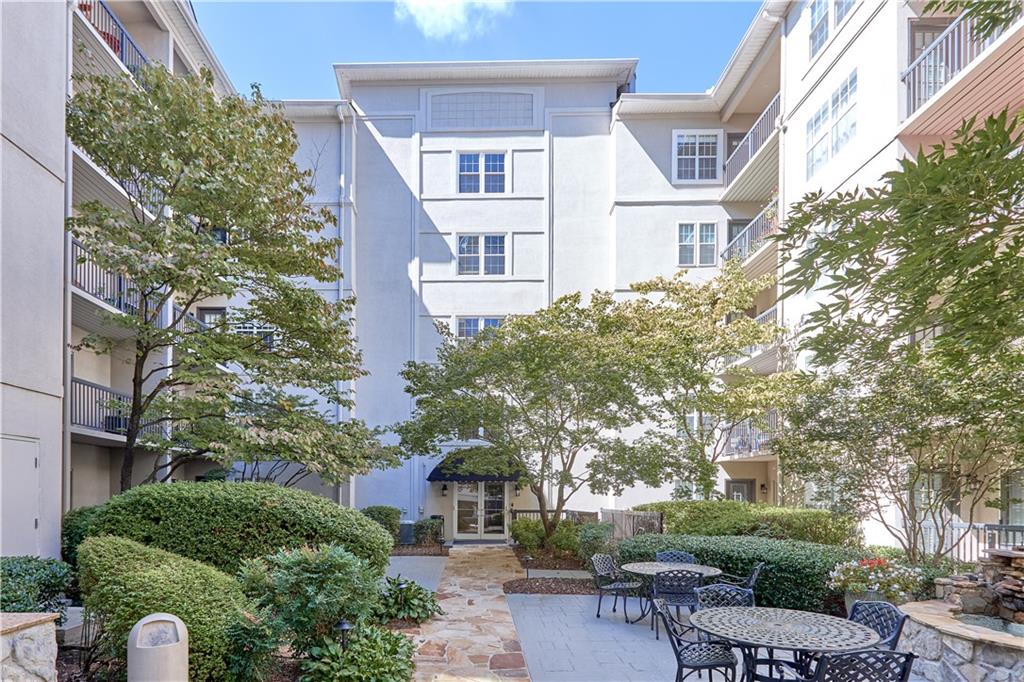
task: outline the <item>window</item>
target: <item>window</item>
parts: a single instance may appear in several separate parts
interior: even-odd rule
[[[459,153],[458,193],[480,193],[482,187],[484,193],[505,193],[505,153],[483,153],[483,166],[481,170],[481,153]]]
[[[1003,478],[1003,493],[1004,515],[1003,523],[1011,525],[1024,525],[1024,474],[1018,473]]]
[[[719,178],[719,171],[722,165],[721,152],[721,139],[722,135],[720,131],[674,131],[674,182],[716,182]]]
[[[233,332],[240,335],[259,337],[267,350],[273,350],[275,344],[276,330],[273,326],[251,323],[236,325]]]
[[[220,307],[199,307],[197,310],[197,317],[201,323],[210,326],[216,326],[224,322],[226,315],[226,308]]]
[[[856,69],[850,75],[832,95],[832,152],[833,156],[848,143],[856,133],[856,120],[855,101],[857,82]]]
[[[849,13],[855,4],[855,0],[836,0],[834,4],[835,18],[835,25],[838,26]]]
[[[458,275],[504,275],[506,271],[505,235],[459,235],[458,240],[457,271]],[[481,254],[481,239],[483,243],[483,249]]]
[[[495,317],[459,317],[457,320],[457,336],[460,338],[471,338],[477,336],[481,329],[496,328],[500,326],[501,322],[501,318]]]
[[[806,173],[809,180],[828,161],[828,130],[827,125],[829,113],[829,105],[827,101],[817,110],[807,122],[806,141],[807,146],[806,159]]]
[[[824,45],[828,38],[828,0],[811,0],[810,8],[810,57],[813,58],[820,50]]]
[[[698,266],[703,267],[717,265],[717,223],[680,223],[678,227],[679,266]]]
[[[727,244],[731,244],[739,234],[741,234],[752,221],[752,219],[731,219],[728,221],[727,232]]]
[[[221,244],[228,244],[228,233],[226,228],[215,227],[210,230],[212,238],[217,242]]]

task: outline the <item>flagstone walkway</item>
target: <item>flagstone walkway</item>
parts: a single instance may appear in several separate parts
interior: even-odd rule
[[[408,633],[413,635],[416,646],[416,680],[443,682],[477,680],[530,681],[517,632],[502,585],[505,581],[526,576],[509,546],[503,545],[457,545],[452,548],[438,586],[437,597],[445,614],[434,618]]]

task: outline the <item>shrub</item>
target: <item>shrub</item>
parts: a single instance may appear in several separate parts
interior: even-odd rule
[[[401,525],[401,510],[395,507],[383,505],[367,506],[361,510],[362,514],[376,522],[382,527],[392,536],[394,543],[398,544]]]
[[[374,626],[360,626],[345,651],[338,643],[331,643],[312,652],[312,659],[303,663],[303,682],[336,682],[341,679],[350,682],[405,682],[411,678],[414,670],[412,641],[403,634]]]
[[[434,594],[429,590],[412,581],[405,581],[399,576],[395,578],[389,577],[385,579],[385,584],[376,607],[375,616],[378,622],[385,624],[393,620],[406,620],[421,623],[434,616],[442,613]]]
[[[62,521],[61,538],[61,550],[62,558],[73,568],[77,566],[77,548],[88,534],[88,529],[95,519],[98,513],[102,508],[102,504],[97,506],[81,507],[70,511],[65,514]]]
[[[281,624],[270,612],[265,610],[254,612],[244,611],[228,626],[227,634],[233,645],[227,660],[227,666],[231,678],[237,680],[253,680],[263,682],[272,678],[272,666],[275,654],[280,648],[284,637]]]
[[[555,530],[546,542],[546,546],[551,549],[558,552],[575,555],[579,549],[579,540],[576,526],[570,522],[562,521],[557,526]]]
[[[417,521],[413,525],[413,530],[414,540],[417,545],[440,544],[443,542],[444,526],[442,519],[422,519]]]
[[[657,551],[676,549],[691,552],[701,564],[713,566],[733,575],[749,575],[757,562],[765,562],[766,566],[755,588],[757,605],[801,610],[842,613],[842,594],[828,587],[829,576],[834,567],[841,562],[864,558],[863,550],[806,542],[753,537],[647,534],[623,540],[617,545],[621,563],[653,560]]]
[[[65,605],[64,596],[70,585],[72,576],[71,567],[63,561],[29,556],[9,556],[0,558],[0,612],[47,612],[60,614],[59,622],[63,623],[65,615]]]
[[[637,510],[662,512],[665,516],[665,532],[679,534],[720,536],[733,535],[748,535],[804,541],[843,546],[861,546],[861,535],[855,517],[818,509],[793,508],[731,500],[707,500],[703,501],[675,501],[654,503],[636,506]]]
[[[579,544],[577,552],[578,556],[589,569],[591,565],[590,560],[597,553],[610,553],[612,549],[613,525],[609,523],[601,523],[589,522],[578,526],[577,533]]]
[[[335,624],[342,618],[354,622],[368,615],[374,607],[378,590],[378,576],[365,562],[341,547],[326,546],[319,549],[304,548],[280,551],[260,559],[245,560],[239,573],[239,581],[245,594],[279,621],[294,650],[305,654],[332,637]]]
[[[853,593],[879,592],[885,600],[895,603],[903,603],[910,600],[922,581],[922,571],[918,568],[882,558],[870,558],[840,563],[836,565],[831,573],[829,586],[837,590]]]
[[[244,559],[262,557],[280,549],[329,544],[340,546],[366,560],[381,576],[388,563],[392,540],[380,526],[355,510],[342,507],[327,499],[308,492],[267,483],[182,482],[171,485],[142,485],[115,496],[104,505],[88,528],[88,535],[117,535],[210,564],[233,575]]]
[[[97,643],[101,657],[123,662],[130,630],[139,619],[154,612],[172,613],[182,619],[188,629],[190,680],[222,679],[228,676],[227,663],[234,647],[228,629],[247,605],[239,585],[234,579],[208,565],[120,537],[88,537],[79,547],[80,581],[86,612],[99,616],[102,622],[102,632]]]
[[[513,540],[529,552],[535,552],[539,549],[544,538],[544,530],[542,522],[538,519],[520,518],[511,522],[509,530]]]

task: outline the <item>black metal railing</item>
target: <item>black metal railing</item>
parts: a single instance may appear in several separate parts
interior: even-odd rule
[[[108,271],[97,264],[86,247],[74,238],[71,244],[72,266],[72,285],[81,290],[123,312],[130,314],[137,314],[141,303],[140,292],[135,288],[131,279],[125,276]]]
[[[137,75],[140,68],[148,63],[148,59],[132,38],[115,14],[103,0],[79,0],[78,9],[82,14],[93,26],[101,38],[124,65],[131,74]]]
[[[747,456],[753,456],[768,451],[770,442],[777,434],[779,429],[779,416],[776,410],[771,410],[767,414],[763,425],[755,424],[754,420],[745,420],[733,426],[729,433],[729,437],[724,454],[732,457]]]
[[[777,94],[758,118],[738,146],[728,158],[725,164],[726,187],[732,183],[746,165],[757,153],[776,130],[780,109],[780,95]]]
[[[122,434],[126,433],[131,402],[131,395],[104,386],[78,378],[72,378],[71,387],[71,424],[109,433]],[[161,428],[158,423],[142,427],[142,433],[161,433]]]

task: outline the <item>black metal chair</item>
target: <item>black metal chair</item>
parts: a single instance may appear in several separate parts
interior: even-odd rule
[[[729,642],[717,640],[709,640],[690,642],[684,639],[684,635],[690,628],[679,621],[669,613],[669,605],[662,599],[655,598],[652,603],[652,608],[665,627],[677,662],[676,682],[681,682],[695,672],[700,678],[702,671],[708,671],[710,681],[715,670],[719,671],[727,682],[734,682],[738,660]]]
[[[652,589],[652,598],[662,599],[669,606],[674,606],[678,617],[680,608],[685,607],[692,613],[697,605],[697,596],[695,590],[703,585],[703,575],[697,572],[680,569],[658,572],[654,577]],[[652,619],[657,638],[660,638],[659,627],[656,619]]]
[[[841,653],[831,653],[823,654],[814,676],[808,679],[814,682],[905,682],[909,680],[915,655],[911,653],[904,653],[874,648]]]
[[[755,599],[753,590],[726,584],[712,584],[705,586],[699,587],[694,590],[697,598],[697,609],[724,607],[755,607]]]
[[[621,595],[623,599],[624,616],[628,622],[627,603],[628,597],[631,593],[635,595],[642,585],[639,581],[625,581],[620,570],[611,556],[607,554],[595,554],[591,559],[594,570],[595,583],[599,596],[597,611],[597,618],[600,618],[601,606],[604,594],[609,593],[614,594],[613,612],[616,612],[618,599]]]
[[[881,639],[875,648],[894,650],[900,638],[903,627],[908,616],[891,603],[879,601],[855,601],[851,608],[849,615],[849,620],[871,628],[879,634]]]
[[[738,576],[726,573],[722,573],[716,580],[721,583],[753,590],[766,564],[763,562],[758,562],[749,576]]]
[[[678,563],[697,564],[696,560],[693,554],[679,550],[668,550],[664,551],[656,552],[655,558],[657,562],[674,563]]]

